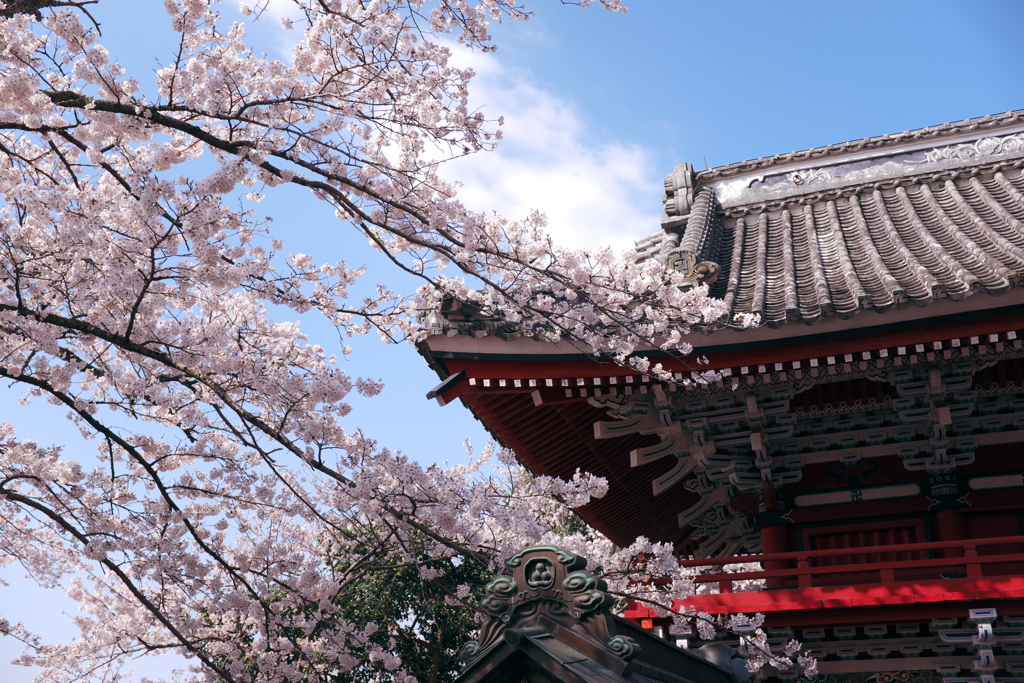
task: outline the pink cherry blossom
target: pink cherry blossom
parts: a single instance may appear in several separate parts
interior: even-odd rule
[[[524,335],[557,340],[649,370],[632,352],[653,346],[686,353],[685,327],[722,316],[723,306],[661,265],[599,249],[572,252],[550,244],[537,214],[520,220],[469,212],[437,170],[445,160],[494,148],[501,129],[466,105],[472,72],[451,65],[449,41],[491,51],[490,22],[527,19],[527,10],[514,0],[293,0],[301,18],[286,22],[297,40],[290,60],[276,60],[252,50],[243,23],[226,23],[213,0],[164,0],[178,44],[150,77],[129,74],[111,55],[88,12],[93,3],[5,0],[0,12],[0,379],[64,407],[97,452],[85,455],[26,442],[10,424],[0,427],[0,562],[20,561],[43,586],[64,586],[81,607],[76,641],[46,646],[21,626],[0,620],[0,631],[26,643],[23,662],[38,665],[46,681],[103,680],[129,657],[171,650],[189,660],[189,681],[319,681],[355,666],[362,651],[406,681],[399,657],[366,644],[376,627],[333,620],[332,600],[384,558],[457,558],[498,568],[501,559],[533,543],[559,543],[601,565],[613,591],[668,604],[647,578],[670,578],[676,595],[693,591],[669,546],[642,540],[620,549],[596,533],[561,535],[552,521],[606,491],[606,482],[582,472],[567,481],[529,475],[505,452],[495,475],[481,473],[493,450],[461,467],[425,467],[340,426],[351,394],[376,395],[379,381],[351,376],[294,325],[269,312],[320,313],[345,336],[375,330],[390,339],[419,337],[419,316],[451,296],[516,325]],[[381,285],[374,297],[355,302],[348,295],[363,269],[299,254],[289,257],[253,204],[284,183],[301,186],[336,209],[339,229],[369,240],[399,268],[423,283],[416,293],[396,294]],[[767,645],[750,635],[752,661],[768,662]],[[241,7],[245,21],[260,21],[267,2]],[[618,0],[600,0],[605,9],[623,10]]]

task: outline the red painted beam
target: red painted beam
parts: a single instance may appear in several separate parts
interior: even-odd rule
[[[909,605],[934,602],[992,600],[1015,598],[1024,598],[1024,576],[976,578],[897,582],[879,584],[759,591],[692,596],[675,602],[676,609],[686,606],[712,614],[721,614],[794,611],[891,605]]]
[[[983,547],[993,545],[1007,545],[1017,543],[1024,543],[1024,534],[1014,536],[994,537],[875,546],[863,546],[847,548],[840,548],[754,555],[747,555],[723,558],[712,558],[689,560],[681,560],[679,564],[684,567],[694,567],[713,566],[725,564],[760,563],[766,561],[817,559],[832,557],[844,557],[852,555],[866,555],[899,552],[927,551],[954,548],[965,549],[969,547]],[[745,577],[743,573],[730,574],[737,580]]]

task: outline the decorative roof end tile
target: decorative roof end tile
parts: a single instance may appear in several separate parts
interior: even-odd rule
[[[664,200],[665,213],[662,219],[662,226],[666,231],[686,224],[686,219],[689,215],[694,201],[694,186],[696,176],[692,165],[688,163],[677,164],[673,171],[665,178],[665,186],[666,190]]]

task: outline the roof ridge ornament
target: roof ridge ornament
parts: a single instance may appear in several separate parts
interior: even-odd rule
[[[685,225],[694,201],[694,189],[696,177],[692,164],[682,163],[675,166],[674,170],[665,177],[665,196],[663,200],[665,213],[662,219],[662,226],[666,232]]]
[[[682,273],[691,284],[711,284],[716,280],[720,272],[720,266],[713,260],[716,256],[719,238],[718,203],[713,189],[705,187],[694,193],[690,187],[689,214],[684,220],[681,238],[666,240],[663,247],[662,258],[667,268]]]
[[[513,642],[523,627],[529,627],[541,617],[546,617],[561,626],[588,637],[608,649],[621,659],[628,660],[639,653],[640,647],[631,637],[616,634],[610,611],[613,599],[606,591],[606,581],[585,570],[587,559],[556,546],[542,545],[527,548],[505,561],[507,575],[498,577],[486,586],[480,608],[486,615],[480,631],[479,640],[465,643],[459,655],[468,665],[501,641]]]

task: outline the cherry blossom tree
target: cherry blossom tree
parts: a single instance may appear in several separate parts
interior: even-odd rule
[[[424,467],[341,426],[352,392],[372,397],[381,385],[343,372],[337,359],[277,313],[322,315],[344,336],[375,330],[390,340],[417,337],[417,315],[451,296],[519,326],[523,334],[565,340],[624,361],[644,344],[686,352],[685,325],[720,316],[722,308],[702,290],[682,288],[677,274],[602,250],[575,253],[551,245],[539,214],[518,220],[468,211],[438,171],[445,160],[493,148],[501,127],[466,105],[471,72],[451,65],[452,49],[494,50],[488,22],[526,19],[528,11],[513,0],[293,0],[299,19],[284,22],[296,44],[288,61],[261,55],[247,43],[246,23],[224,21],[214,0],[164,0],[177,41],[149,84],[112,60],[91,0],[5,0],[0,6],[0,374],[11,389],[64,407],[96,449],[93,454],[39,447],[5,424],[0,435],[0,563],[19,562],[44,586],[64,586],[81,607],[77,640],[48,646],[19,625],[0,620],[0,632],[26,643],[22,663],[38,665],[47,681],[110,680],[129,657],[172,650],[188,659],[191,681],[328,681],[369,659],[397,680],[415,680],[377,633],[380,624],[339,614],[338,598],[380,572],[412,569],[431,582],[450,564],[472,562],[494,570],[502,558],[534,542],[556,542],[598,561],[615,591],[666,602],[643,576],[668,577],[681,594],[692,588],[667,547],[643,541],[621,549],[590,532],[569,533],[548,521],[604,492],[605,482],[582,473],[570,481],[529,476],[505,453],[494,476],[480,471],[491,452],[459,468]],[[261,196],[284,184],[300,186],[336,210],[335,229],[372,242],[399,271],[417,277],[423,286],[401,295],[380,284],[374,296],[354,301],[348,294],[363,270],[287,252],[255,207]],[[269,18],[266,2],[240,8],[249,22]],[[447,598],[470,605],[469,587],[458,584]],[[619,10],[618,0],[599,0],[606,9]]]

